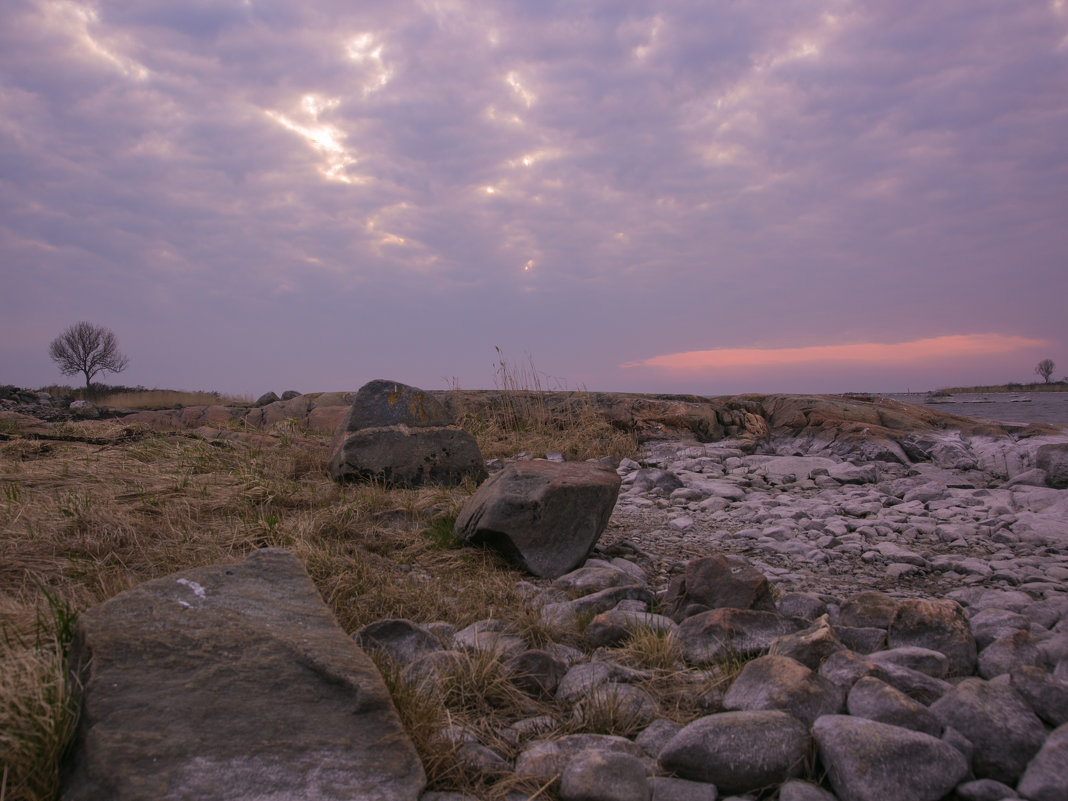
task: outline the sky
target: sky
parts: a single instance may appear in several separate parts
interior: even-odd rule
[[[499,364],[543,388],[690,393],[899,391],[1034,379],[1038,360],[1054,359],[1056,379],[1068,370],[1068,0],[778,0],[538,0],[300,0],[2,0],[0,10],[0,383],[32,387],[83,380],[62,375],[48,357],[49,341],[81,319],[112,329],[130,366],[104,382],[242,394],[352,390],[377,377],[430,389],[495,387]]]

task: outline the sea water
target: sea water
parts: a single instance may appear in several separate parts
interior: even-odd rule
[[[892,394],[883,396],[923,406],[947,413],[975,418],[1017,423],[1050,423],[1068,426],[1068,392],[996,392],[992,393],[967,393],[938,397],[925,393]]]

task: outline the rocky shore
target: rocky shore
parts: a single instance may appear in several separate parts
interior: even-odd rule
[[[412,686],[443,687],[452,669],[473,654],[491,659],[533,700],[549,703],[554,712],[512,722],[498,731],[456,725],[441,732],[470,770],[552,791],[565,801],[674,801],[777,797],[783,801],[1068,800],[1068,505],[1068,432],[1057,427],[998,424],[942,415],[918,407],[852,398],[761,396],[709,399],[620,396],[597,400],[604,416],[641,433],[642,457],[617,464],[623,490],[591,560],[559,579],[531,579],[523,585],[543,629],[561,636],[535,641],[513,625],[491,617],[466,628],[380,620],[353,635],[365,650],[387,654]],[[305,396],[243,412],[243,420],[303,415],[305,424],[326,425],[332,405]],[[654,669],[624,658],[620,646],[648,634],[673,644],[672,664]],[[213,426],[237,413],[208,409],[131,416],[144,424]],[[461,793],[424,790],[406,766],[402,790],[379,789],[373,797],[460,801]],[[687,726],[672,722],[663,705],[670,698],[703,711]],[[629,735],[595,734],[593,722],[608,713]],[[534,798],[538,791],[516,789],[507,798]],[[470,409],[478,397],[452,398]],[[298,692],[315,697],[314,681]]]

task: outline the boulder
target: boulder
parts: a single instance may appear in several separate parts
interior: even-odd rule
[[[977,647],[964,609],[957,602],[945,600],[909,599],[900,602],[897,606],[888,629],[888,642],[890,647],[917,646],[941,652],[948,658],[948,675],[968,676],[975,671],[977,660]]]
[[[298,558],[284,551],[269,549],[256,552],[242,563],[193,569],[143,584],[92,608],[79,617],[72,653],[73,668],[84,686],[83,708],[62,797],[67,801],[94,801],[101,798],[222,800],[268,798],[417,800],[425,784],[423,769],[373,662],[336,624]]]
[[[776,608],[768,580],[762,573],[742,558],[718,554],[691,560],[686,564],[684,574],[670,585],[665,601],[670,616],[677,622],[698,613],[718,608],[755,609],[775,613]]]
[[[650,801],[650,791],[643,762],[639,758],[629,754],[591,750],[579,754],[567,764],[561,776],[560,787],[560,798],[564,801]]]
[[[820,716],[839,712],[844,700],[844,693],[834,683],[793,659],[783,656],[767,655],[748,662],[730,687],[723,699],[723,708],[729,711],[775,709],[787,712],[809,726]]]
[[[665,746],[659,756],[661,766],[683,778],[713,784],[723,793],[737,793],[755,790],[799,776],[810,745],[809,731],[805,725],[787,713],[775,710],[725,712],[700,718],[686,726]]]
[[[515,773],[520,779],[527,779],[540,784],[546,784],[561,776],[572,760],[586,753],[593,752],[603,754],[622,754],[637,757],[646,768],[647,775],[652,774],[655,763],[647,757],[639,746],[624,737],[583,733],[570,735],[550,740],[538,740],[526,746],[516,758]]]
[[[539,577],[556,578],[575,568],[585,560],[606,527],[618,495],[621,481],[615,470],[596,462],[553,462],[533,460],[512,463],[483,483],[465,505],[455,523],[455,532],[471,544],[489,546],[499,551],[522,568]]]
[[[1068,801],[1068,783],[1065,779],[1068,774],[1068,725],[1062,725],[1051,733],[1036,756],[1029,763],[1021,779],[1017,788],[1023,797],[1035,801]]]
[[[383,619],[367,625],[353,635],[355,642],[368,651],[379,650],[399,665],[406,665],[415,661],[427,653],[444,650],[440,640],[426,629],[406,619]]]
[[[678,635],[687,663],[694,664],[727,661],[746,658],[767,652],[776,638],[796,631],[799,627],[799,620],[780,617],[777,613],[757,610],[744,610],[724,608],[710,610],[688,618],[679,625]]]
[[[262,407],[279,401],[281,399],[272,390],[260,396],[254,403],[254,407]]]
[[[871,590],[858,593],[844,600],[841,606],[838,623],[843,627],[856,628],[887,628],[894,616],[898,602],[885,593]]]
[[[1010,684],[1025,699],[1040,718],[1050,725],[1056,727],[1068,723],[1068,679],[1059,678],[1035,666],[1023,666],[1011,671]]]
[[[455,486],[467,478],[480,482],[488,475],[474,437],[458,427],[442,405],[422,390],[392,381],[376,380],[365,385],[357,392],[347,415],[337,428],[330,448],[329,471],[334,480],[374,480],[397,486],[411,487],[432,484]]]
[[[1009,685],[990,682],[975,678],[965,678],[929,708],[946,726],[950,726],[963,734],[973,745],[972,768],[977,778],[991,778],[1010,785],[1015,784],[1031,759],[1038,751],[1046,737],[1045,727],[1024,699]]]
[[[989,679],[1005,674],[1023,666],[1038,666],[1042,664],[1042,656],[1029,631],[1019,630],[996,640],[980,652],[978,658],[978,673],[982,678]]]
[[[843,801],[936,801],[947,795],[967,774],[968,766],[964,757],[953,747],[930,735],[862,718],[829,714],[817,720],[813,728],[813,735],[819,747],[819,753],[837,797]]]
[[[827,616],[823,614],[815,625],[792,634],[780,636],[773,641],[770,650],[771,654],[789,657],[816,671],[834,653],[842,650],[846,647],[838,640]]]
[[[1048,486],[1060,489],[1068,488],[1068,443],[1043,444],[1037,449],[1035,459],[1036,467],[1046,472],[1046,481]]]
[[[850,715],[864,718],[925,733],[938,738],[941,734],[943,727],[938,718],[923,705],[890,685],[872,676],[859,678],[850,691],[847,700],[847,708]]]

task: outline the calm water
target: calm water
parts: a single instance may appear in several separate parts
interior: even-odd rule
[[[1006,393],[983,393],[954,395],[950,397],[932,398],[926,393],[894,394],[887,397],[924,406],[951,414],[1009,422],[1036,422],[1051,423],[1068,426],[1068,392],[1012,392]]]

